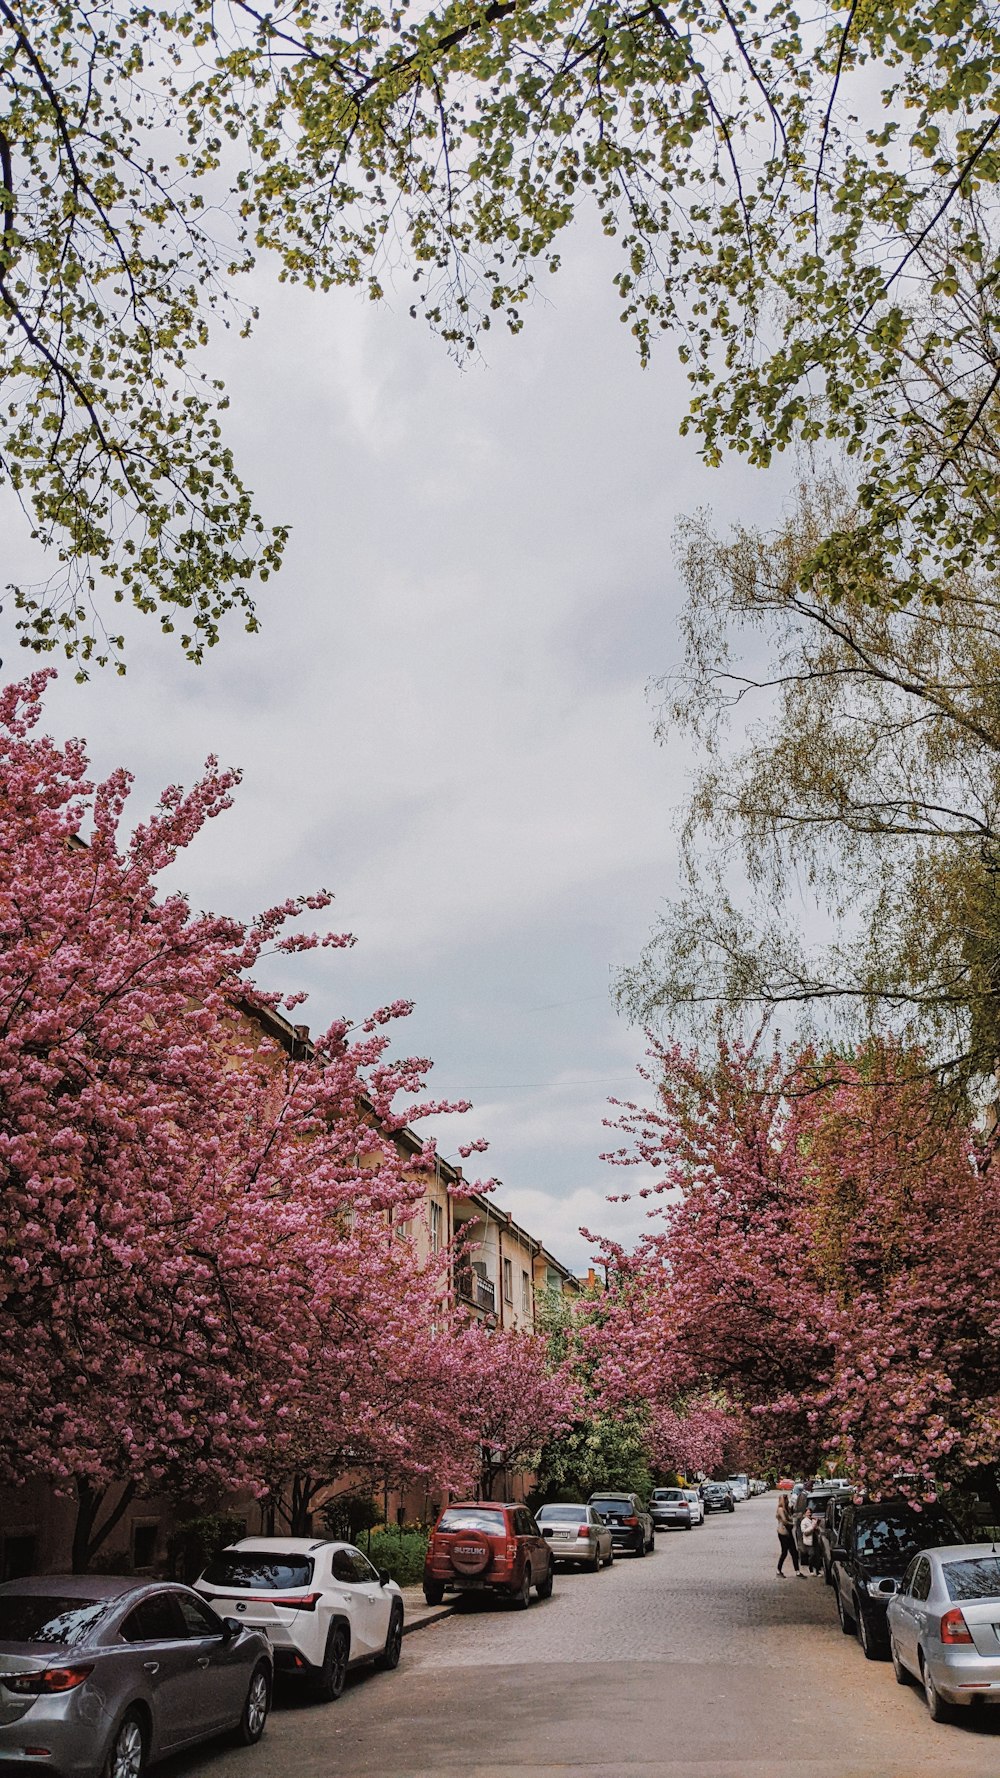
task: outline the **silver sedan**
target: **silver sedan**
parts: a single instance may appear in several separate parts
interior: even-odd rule
[[[613,1543],[611,1531],[603,1518],[591,1505],[559,1504],[545,1505],[536,1515],[538,1526],[549,1545],[554,1563],[583,1564],[589,1571],[596,1572],[602,1564],[609,1567],[613,1560]]]
[[[922,1685],[933,1721],[946,1719],[954,1706],[968,1706],[975,1700],[1000,1702],[1000,1555],[992,1542],[932,1548],[916,1555],[887,1608],[891,1655],[897,1682],[905,1685],[912,1674]]]
[[[219,1616],[188,1587],[145,1580],[91,1576],[29,1577],[0,1585],[0,1769],[38,1767],[61,1778],[139,1778],[147,1763],[221,1732],[234,1731],[245,1745],[254,1744],[263,1733],[271,1698],[272,1658],[265,1637]]]

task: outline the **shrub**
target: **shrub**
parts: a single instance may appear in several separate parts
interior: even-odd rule
[[[388,1571],[392,1579],[402,1586],[418,1585],[422,1579],[428,1540],[427,1532],[417,1529],[405,1529],[401,1531],[385,1528],[371,1534],[368,1551],[369,1557],[374,1566]]]

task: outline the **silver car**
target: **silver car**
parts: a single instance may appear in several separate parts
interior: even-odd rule
[[[582,1563],[590,1572],[596,1572],[601,1565],[610,1566],[613,1561],[613,1543],[611,1531],[600,1514],[591,1505],[559,1504],[546,1505],[535,1515],[538,1526],[549,1545],[554,1563]]]
[[[37,1767],[60,1778],[138,1778],[147,1763],[224,1731],[234,1731],[244,1745],[256,1743],[264,1731],[272,1692],[272,1659],[265,1637],[219,1616],[188,1586],[128,1578],[47,1575],[0,1584],[0,1769]]]
[[[890,1650],[897,1682],[906,1684],[911,1675],[922,1684],[932,1721],[947,1719],[952,1706],[969,1705],[975,1700],[1000,1702],[1000,1557],[994,1544],[988,1543],[934,1547],[915,1556],[888,1607]]]
[[[657,1530],[678,1527],[690,1530],[697,1521],[695,1510],[685,1490],[677,1486],[653,1489],[650,1501],[650,1511],[654,1526]]]

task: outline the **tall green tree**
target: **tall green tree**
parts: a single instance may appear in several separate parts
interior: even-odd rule
[[[660,330],[675,331],[692,385],[686,424],[712,463],[731,447],[763,465],[796,438],[824,439],[855,458],[859,522],[818,540],[818,557],[833,593],[860,587],[868,598],[939,591],[974,561],[996,563],[998,327],[995,233],[1000,25],[986,2],[836,0],[805,18],[791,0],[449,0],[439,5],[323,0],[199,0],[155,11],[145,0],[0,0],[0,472],[58,562],[51,584],[16,589],[23,639],[40,651],[61,646],[81,663],[115,657],[122,645],[110,599],[152,614],[199,660],[229,611],[256,626],[251,581],[278,566],[286,533],[258,516],[224,432],[225,397],[204,354],[212,324],[252,323],[237,297],[240,276],[268,257],[280,277],[320,288],[354,283],[378,300],[388,272],[412,271],[414,307],[463,352],[495,315],[518,330],[537,273],[558,269],[563,236],[585,201],[618,244],[617,305],[644,358]]]
[[[925,1061],[964,1083],[993,1073],[1000,1058],[1000,592],[993,579],[963,575],[942,604],[872,605],[856,592],[833,604],[809,567],[823,538],[858,522],[844,488],[831,483],[805,490],[790,520],[770,536],[746,528],[720,540],[704,516],[682,526],[682,565],[688,591],[683,663],[664,684],[662,739],[684,732],[703,750],[682,826],[683,888],[661,920],[641,962],[620,983],[624,1002],[639,1020],[712,1024],[720,1013],[755,1022],[768,1014],[863,1034],[886,1025],[923,1044]]]

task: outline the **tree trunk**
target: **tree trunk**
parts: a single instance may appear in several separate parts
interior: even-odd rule
[[[110,1534],[120,1522],[136,1494],[136,1485],[132,1480],[124,1484],[119,1499],[99,1524],[98,1515],[107,1498],[108,1488],[95,1488],[85,1479],[77,1476],[76,1487],[78,1505],[72,1545],[72,1572],[76,1574],[87,1573],[94,1557]]]
[[[313,1479],[307,1475],[293,1476],[289,1510],[290,1534],[294,1536],[309,1536],[312,1530],[311,1521],[311,1503],[314,1491]]]

